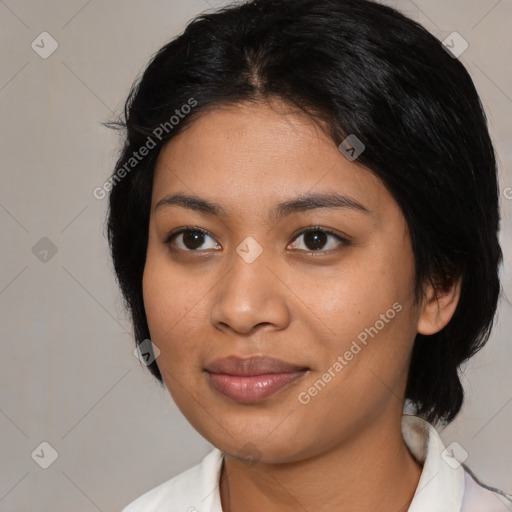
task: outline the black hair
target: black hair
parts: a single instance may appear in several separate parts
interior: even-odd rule
[[[500,223],[496,160],[482,104],[467,69],[425,28],[391,8],[369,0],[252,0],[198,15],[183,31],[155,54],[130,91],[122,118],[109,125],[123,129],[124,147],[109,181],[108,239],[117,279],[132,319],[136,344],[150,338],[143,300],[142,281],[147,245],[153,176],[157,157],[164,144],[205,112],[218,106],[278,99],[303,112],[323,126],[337,146],[349,135],[355,135],[366,147],[356,161],[378,176],[400,206],[409,227],[415,260],[416,298],[422,297],[425,282],[440,287],[462,278],[460,299],[451,321],[438,333],[428,336],[417,334],[412,352],[405,397],[416,406],[416,413],[431,422],[451,422],[461,409],[464,393],[458,373],[460,366],[482,348],[489,338],[500,293],[499,268],[503,255],[497,238]],[[148,368],[161,383],[164,382],[155,361]],[[139,158],[141,147],[152,147]]]

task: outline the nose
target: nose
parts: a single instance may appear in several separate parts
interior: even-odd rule
[[[290,321],[289,299],[292,294],[279,275],[278,266],[272,263],[264,252],[253,261],[248,262],[236,252],[231,256],[232,263],[227,273],[214,289],[213,300],[210,315],[210,320],[215,328],[221,330],[231,330],[241,334],[248,334],[259,328],[273,329],[278,330],[286,328]]]

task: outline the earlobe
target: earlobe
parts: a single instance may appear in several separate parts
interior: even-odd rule
[[[422,306],[417,329],[418,333],[424,335],[429,335],[437,333],[447,325],[455,312],[460,297],[461,285],[462,279],[460,277],[444,285],[434,288],[431,283],[427,286],[425,295]]]

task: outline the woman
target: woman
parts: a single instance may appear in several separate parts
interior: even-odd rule
[[[476,480],[463,463],[468,453],[458,444],[445,447],[432,424],[452,421],[463,404],[463,390],[457,371],[488,339],[500,291],[498,271],[502,256],[498,241],[499,211],[495,156],[478,95],[464,66],[434,36],[393,9],[365,0],[254,0],[195,18],[184,33],[159,50],[130,94],[121,126],[126,128],[126,144],[110,181],[109,239],[117,277],[132,317],[141,360],[167,389],[191,425],[216,447],[200,464],[138,497],[123,512],[177,510],[226,512],[275,511],[496,511],[511,510],[511,497]],[[414,407],[414,414],[404,413],[405,401]]]

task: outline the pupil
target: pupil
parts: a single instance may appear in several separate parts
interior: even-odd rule
[[[203,238],[204,238],[204,234],[198,231],[186,231],[183,236],[184,244],[190,249],[195,249],[199,247],[204,243]]]
[[[306,233],[304,238],[306,245],[309,249],[313,250],[321,248],[325,243],[327,236],[327,234],[321,231],[315,230],[317,231],[310,231]],[[308,242],[309,238],[314,240],[312,246],[313,244],[312,248]]]

